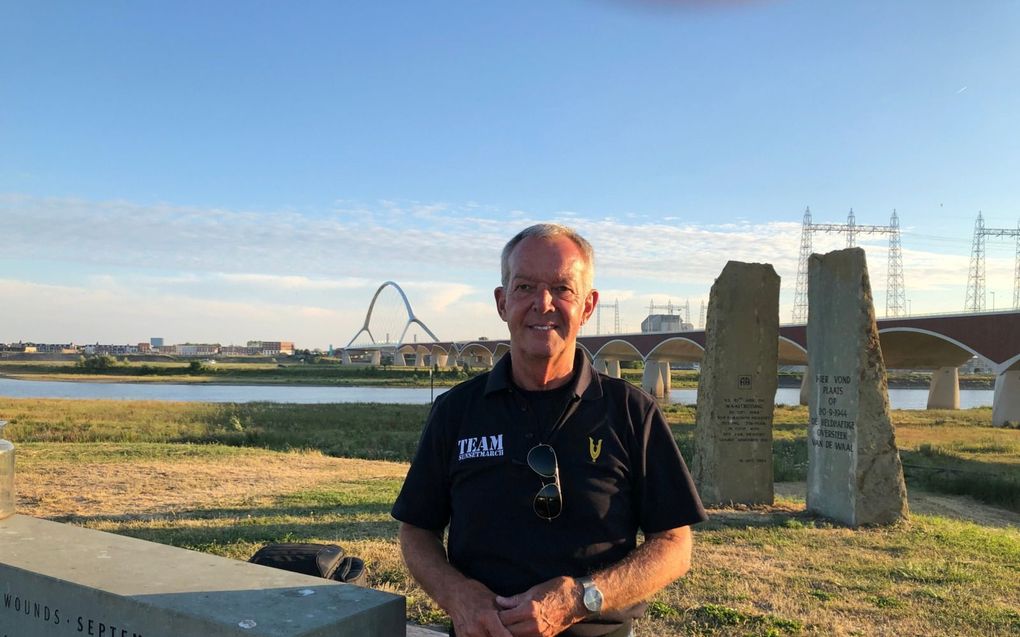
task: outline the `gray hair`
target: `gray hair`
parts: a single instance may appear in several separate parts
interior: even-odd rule
[[[559,237],[565,237],[571,240],[581,251],[585,265],[585,273],[582,283],[585,287],[585,292],[591,291],[593,287],[594,267],[594,252],[591,244],[573,229],[563,225],[551,223],[543,223],[529,226],[510,239],[504,247],[501,256],[501,283],[504,288],[508,286],[510,277],[510,258],[517,245],[527,238],[548,239]]]

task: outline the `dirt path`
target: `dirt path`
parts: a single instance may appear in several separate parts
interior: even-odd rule
[[[974,522],[983,526],[1020,528],[1020,514],[1005,509],[984,504],[968,496],[956,496],[933,493],[914,488],[908,491],[908,502],[910,511],[918,514],[933,515]],[[806,482],[775,483],[776,497],[804,501],[806,494]]]

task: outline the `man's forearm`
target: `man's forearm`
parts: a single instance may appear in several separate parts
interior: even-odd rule
[[[618,563],[592,574],[592,578],[603,594],[602,612],[626,609],[648,598],[688,571],[690,564],[692,536],[689,526],[646,536],[646,541]],[[503,609],[500,613],[501,622],[515,635],[555,635],[584,618],[588,613],[582,602],[582,586],[573,577],[555,577],[513,597],[499,597],[496,601]]]
[[[467,578],[449,563],[446,554],[441,537],[429,530],[402,523],[399,529],[399,540],[404,561],[413,577],[425,591],[432,598],[446,611],[450,612],[450,602],[448,598]]]
[[[399,532],[400,544],[405,563],[415,579],[422,587],[450,617],[458,634],[467,637],[513,637],[500,622],[497,612],[496,595],[482,583],[466,576],[449,563],[440,536],[435,532],[402,523]]]
[[[647,599],[666,586],[686,573],[690,569],[693,538],[690,526],[647,535],[645,541],[621,561],[593,574],[593,579],[603,594],[603,611],[624,609]]]

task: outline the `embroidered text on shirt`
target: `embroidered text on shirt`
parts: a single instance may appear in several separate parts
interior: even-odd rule
[[[458,441],[459,454],[458,460],[477,458],[502,456],[504,455],[503,442],[503,434],[466,438]]]

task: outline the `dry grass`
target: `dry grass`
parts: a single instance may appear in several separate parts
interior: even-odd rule
[[[406,473],[406,465],[388,462],[328,457],[318,452],[277,453],[261,450],[246,450],[242,453],[205,454],[197,447],[194,455],[167,448],[180,445],[150,445],[139,455],[137,445],[99,444],[84,445],[31,444],[18,447],[18,508],[29,515],[53,519],[118,518],[126,516],[152,519],[192,510],[264,506],[283,491],[300,491],[321,485],[381,478],[400,480]],[[96,461],[81,460],[93,454],[99,457]],[[159,459],[165,450],[166,459]]]
[[[12,420],[18,444],[19,512],[244,560],[264,543],[278,541],[336,541],[368,562],[372,586],[408,596],[408,618],[421,623],[443,622],[445,617],[407,575],[396,542],[396,524],[389,515],[427,408],[379,405],[337,406],[249,405],[243,406],[107,401],[35,401],[0,399],[0,413]],[[1020,513],[981,504],[968,498],[910,488],[912,520],[892,527],[851,531],[804,513],[804,483],[779,483],[776,506],[712,510],[712,520],[696,531],[695,567],[687,577],[657,595],[636,631],[641,637],[711,635],[1014,635],[1020,631]],[[925,414],[907,414],[897,432],[903,449],[934,446],[971,463],[1015,470],[1020,430],[992,430],[984,424],[985,411],[924,418]],[[777,444],[799,449],[804,434],[799,410],[783,410],[776,431]],[[348,455],[396,459],[400,462],[334,457],[309,449],[335,449]],[[692,426],[676,425],[677,438],[686,439]],[[679,419],[691,415],[680,407],[671,417]],[[193,444],[196,439],[230,444]]]
[[[1015,580],[1020,571],[1020,515],[953,497],[911,492],[912,521],[892,527],[854,531],[829,524],[804,513],[802,482],[778,485],[776,506],[712,510],[712,520],[697,531],[695,566],[690,575],[658,595],[636,631],[640,637],[695,635],[890,635],[966,634],[1007,635],[1020,626],[1020,615],[1009,615],[1020,603]],[[222,446],[145,443],[29,443],[19,447],[19,512],[242,559],[269,541],[335,541],[368,562],[373,587],[408,596],[408,617],[423,623],[443,622],[444,616],[409,577],[400,559],[389,509],[407,464],[329,457],[313,452],[283,452]],[[920,515],[930,511],[946,518]]]
[[[988,427],[962,428],[947,428],[911,427],[903,426],[896,429],[897,446],[903,449],[918,449],[925,445],[937,447],[952,451],[966,459],[1020,466],[1020,430]]]
[[[974,503],[947,512],[962,515],[963,520],[931,517],[918,513],[929,508],[928,494],[914,492],[910,501],[915,511],[911,520],[891,527],[853,530],[829,524],[804,513],[802,500],[780,498],[776,506],[742,510],[716,509],[710,512],[712,520],[697,533],[694,567],[688,577],[659,594],[637,632],[640,636],[670,635],[1013,635],[1020,629],[1020,592],[1015,585],[1020,553],[1020,516]],[[971,523],[972,519],[1011,522],[1002,535]],[[804,485],[779,485],[778,492],[801,490]]]

